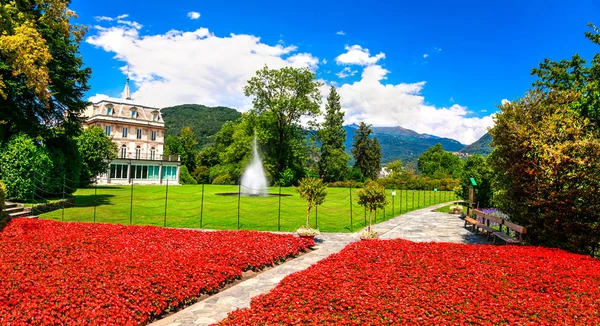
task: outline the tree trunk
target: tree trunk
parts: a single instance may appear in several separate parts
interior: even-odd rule
[[[307,211],[306,220],[306,228],[309,228],[309,218],[311,207],[309,204]]]
[[[369,214],[369,219],[368,232],[371,232],[372,215],[372,210],[370,207]]]

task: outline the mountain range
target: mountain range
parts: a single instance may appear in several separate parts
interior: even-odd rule
[[[479,154],[486,155],[491,152],[491,136],[487,133],[476,142],[467,146],[453,139],[426,134],[420,134],[412,130],[398,126],[394,127],[372,127],[373,135],[377,137],[383,154],[382,162],[386,163],[400,158],[404,163],[413,162],[426,150],[439,142],[446,151],[468,154]],[[163,108],[161,112],[167,128],[167,136],[180,134],[182,128],[189,126],[195,134],[200,148],[212,142],[212,138],[220,129],[223,124],[228,121],[234,121],[241,117],[241,113],[235,109],[224,107],[211,107],[195,104],[187,104],[171,107]],[[355,132],[359,126],[355,124],[343,126],[346,133],[345,147],[349,155]]]

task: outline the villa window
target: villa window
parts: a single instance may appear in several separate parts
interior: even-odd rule
[[[140,146],[137,146],[135,152],[135,157],[136,159],[140,159],[141,157],[141,150]]]
[[[107,115],[111,116],[112,114],[113,116],[113,108],[110,106],[108,106],[107,109]]]
[[[125,138],[128,136],[128,128],[126,127],[124,127],[122,131],[122,137]]]
[[[136,119],[138,116],[138,115],[137,111],[131,111],[131,117],[132,119]]]
[[[152,149],[151,147],[150,154],[151,157],[150,158],[151,160],[155,160],[155,153],[156,151],[154,147]]]
[[[107,136],[110,136],[111,134],[111,126],[107,125],[106,127],[105,125],[105,132]]]
[[[157,121],[158,119],[158,114],[157,113],[153,113],[153,121]]]
[[[137,129],[137,139],[142,139],[142,129]]]
[[[151,134],[151,140],[155,141],[156,139],[157,133],[156,131],[152,131]]]
[[[127,149],[126,145],[122,145],[121,150],[121,158],[126,158],[127,156]]]

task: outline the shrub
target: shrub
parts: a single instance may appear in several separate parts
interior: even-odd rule
[[[358,200],[359,205],[363,206],[369,210],[369,223],[366,231],[370,234],[371,230],[372,215],[373,211],[384,208],[387,203],[385,188],[381,185],[374,181],[370,181],[358,192],[359,202]]]
[[[305,177],[299,181],[298,187],[294,187],[295,191],[298,192],[301,197],[307,200],[307,208],[306,223],[305,228],[310,228],[309,223],[309,218],[310,212],[312,208],[322,204],[325,199],[327,194],[326,187],[322,180],[317,178]]]
[[[105,132],[99,127],[92,126],[85,129],[77,139],[77,143],[82,161],[82,165],[80,181],[82,186],[86,186],[93,182],[96,177],[107,170],[109,162],[117,157],[117,145],[113,143],[110,137],[106,136]]]
[[[187,168],[185,165],[181,165],[180,168],[180,180],[181,184],[197,184],[197,183],[196,179],[192,177]]]
[[[207,184],[209,183],[210,171],[208,167],[206,166],[199,166],[195,168],[195,169],[192,173],[192,177],[196,180],[198,184]]]
[[[0,179],[0,218],[2,218],[2,216],[4,209],[5,201],[7,197],[6,192],[6,188],[3,182]]]
[[[212,184],[217,185],[234,185],[235,183],[235,181],[231,175],[227,174],[223,175],[221,175],[216,177],[213,181]]]
[[[40,181],[47,180],[49,173],[52,169],[53,165],[48,152],[46,148],[35,143],[33,139],[24,134],[19,134],[12,137],[0,151],[0,179],[2,179],[6,187],[7,193],[7,198],[21,201],[25,201],[32,198],[33,193],[34,181],[38,186]]]

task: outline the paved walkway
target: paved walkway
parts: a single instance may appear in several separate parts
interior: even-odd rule
[[[285,276],[305,269],[330,255],[338,252],[351,242],[359,240],[357,234],[337,233],[326,233],[319,236],[315,248],[316,250],[259,274],[253,278],[240,283],[161,320],[154,322],[151,326],[186,326],[209,325],[217,322],[226,317],[228,313],[239,308],[249,307],[250,299],[257,295],[267,293],[279,283]],[[401,238],[413,241],[424,241],[474,243],[485,243],[485,239],[475,236],[463,227],[464,222],[455,215],[431,211],[451,203],[437,205],[407,213],[373,226],[374,230],[381,234],[381,239],[388,239]]]

